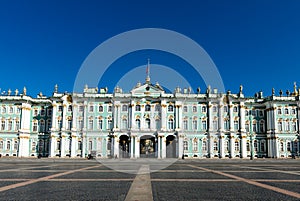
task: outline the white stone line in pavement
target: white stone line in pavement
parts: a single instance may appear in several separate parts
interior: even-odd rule
[[[46,181],[49,182],[47,181],[51,182],[49,181],[53,182],[51,181],[60,182],[82,182],[99,181],[106,181],[110,182],[117,181],[115,182],[126,181],[132,181],[135,179],[131,178],[107,178],[109,179],[105,178],[106,179],[102,178],[88,179],[75,179],[77,178],[73,179],[61,179],[57,178],[59,179],[50,179]]]
[[[153,201],[152,189],[151,182],[150,173],[150,169],[149,165],[141,165],[141,166],[127,194],[125,201]]]
[[[21,171],[33,169],[40,168],[51,167],[58,166],[56,165],[48,165],[46,166],[41,166],[27,167],[22,168],[8,169],[4,169],[0,170],[0,172],[6,172]]]
[[[277,170],[269,168],[261,168],[257,167],[241,166],[237,166],[241,168],[246,168],[258,170],[262,170],[270,172],[276,172],[283,173],[287,174],[300,175],[300,173],[296,172],[297,171],[293,171]]]
[[[69,174],[77,172],[88,169],[95,168],[100,166],[102,165],[95,165],[97,166],[92,166],[78,169],[72,170],[65,172],[59,173],[52,175],[47,176],[34,179],[30,179],[30,180],[14,184],[9,185],[2,187],[0,187],[0,192],[1,192],[15,188],[24,186],[35,183],[42,181],[46,181],[53,178]]]
[[[208,172],[214,173],[217,174],[231,178],[240,181],[253,185],[270,190],[280,193],[290,196],[295,197],[300,199],[300,195],[299,193],[287,190],[276,187],[261,183],[257,182],[254,180],[248,179],[241,177],[233,175],[219,171],[214,170],[201,167],[193,165],[188,165],[188,166],[199,169],[204,170]]]

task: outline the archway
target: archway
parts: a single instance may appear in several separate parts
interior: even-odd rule
[[[129,158],[130,156],[130,146],[129,137],[126,135],[121,135],[119,138],[119,157],[122,158]]]
[[[175,136],[171,135],[169,135],[168,137],[167,135],[166,142],[166,157],[169,158],[175,158],[179,157],[177,155],[177,141]]]
[[[140,157],[143,158],[155,158],[155,154],[157,149],[155,137],[154,136],[146,135],[147,136],[142,136],[140,139]]]

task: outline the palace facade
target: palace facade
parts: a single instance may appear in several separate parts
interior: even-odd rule
[[[295,84],[293,93],[275,95],[274,89],[271,96],[264,97],[261,91],[253,97],[244,97],[242,85],[238,93],[234,94],[229,91],[225,93],[220,93],[215,89],[211,90],[209,86],[203,94],[198,88],[197,93],[191,93],[190,89],[175,88],[174,93],[168,93],[158,84],[151,84],[149,76],[144,84],[139,83],[128,93],[124,93],[121,88],[116,87],[113,93],[107,93],[107,89],[102,89],[85,87],[83,93],[60,93],[56,84],[52,97],[46,97],[40,94],[35,98],[28,96],[25,87],[21,95],[17,89],[14,93],[9,90],[6,94],[0,96],[0,155],[5,156],[28,157],[86,157],[91,154],[97,157],[106,158],[114,157],[123,158],[137,158],[141,157],[164,158],[181,158],[184,154],[185,158],[240,158],[259,157],[284,158],[299,155],[300,91]]]

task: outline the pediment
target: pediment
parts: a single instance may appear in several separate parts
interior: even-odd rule
[[[138,86],[137,86],[131,90],[131,94],[134,96],[146,96],[157,97],[164,93],[164,91],[162,87],[158,85],[153,85],[149,83],[145,83],[145,84]]]

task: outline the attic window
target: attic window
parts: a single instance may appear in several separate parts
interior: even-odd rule
[[[149,85],[148,87],[147,85],[146,90],[149,91],[150,89]]]

